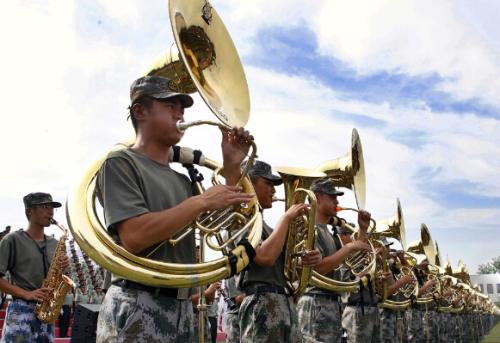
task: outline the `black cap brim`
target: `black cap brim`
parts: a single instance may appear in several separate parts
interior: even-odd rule
[[[260,176],[262,177],[269,181],[273,183],[274,186],[277,186],[282,184],[283,182],[282,178],[278,176],[274,175],[271,174],[271,175]]]
[[[336,190],[337,191],[331,192],[325,193],[325,194],[333,196],[343,196],[344,194],[344,192]]]
[[[61,203],[52,201],[53,202],[46,202],[35,204],[32,206],[43,205],[49,204],[54,208],[59,208],[63,205]]]
[[[149,95],[157,100],[161,100],[172,99],[176,98],[180,100],[184,108],[188,108],[192,106],[194,103],[194,101],[191,96],[187,94],[181,93],[163,92],[165,93],[158,93]]]

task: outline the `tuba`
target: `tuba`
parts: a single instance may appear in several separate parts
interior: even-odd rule
[[[66,243],[68,230],[52,218],[50,223],[57,226],[64,232],[57,244],[51,264],[46,277],[41,288],[48,288],[50,291],[48,295],[44,298],[42,302],[38,302],[35,306],[35,314],[41,322],[49,324],[54,323],[59,318],[64,299],[69,290],[75,287],[74,282],[67,276],[63,274],[62,265],[62,259],[66,254]]]
[[[102,267],[123,278],[152,286],[182,288],[201,286],[223,279],[240,272],[250,263],[253,251],[261,239],[262,218],[256,198],[246,206],[236,207],[202,214],[186,230],[199,229],[206,244],[221,252],[223,256],[213,261],[189,264],[165,263],[132,254],[115,242],[102,224],[96,206],[96,175],[107,155],[107,153],[90,166],[77,186],[70,192],[67,202],[67,216],[70,229],[81,249]],[[169,86],[173,91],[187,93],[197,91],[221,123],[202,121],[187,123],[178,123],[178,130],[183,131],[190,127],[205,124],[218,126],[226,130],[234,126],[244,126],[248,120],[250,107],[248,89],[244,72],[238,55],[230,36],[217,13],[207,1],[201,0],[184,1],[180,0],[169,0],[169,14],[175,42],[166,54],[157,59],[146,74],[165,77],[170,80]],[[217,176],[224,173],[221,164],[208,158],[201,158],[197,163],[213,171],[212,184],[220,182]],[[245,175],[256,153],[254,144],[252,154],[239,182],[245,192],[254,193],[251,181]],[[185,236],[185,230],[180,235],[162,244],[174,244]],[[235,237],[244,238],[244,243],[233,248]],[[234,237],[232,242],[223,241],[228,236]],[[126,145],[120,144],[113,149],[124,149]],[[202,193],[202,188],[199,182],[197,188]],[[191,164],[199,158],[190,159]]]
[[[288,210],[292,205],[307,202],[310,204],[310,209],[307,214],[297,217],[289,226],[286,242],[285,253],[284,274],[288,284],[295,298],[300,297],[305,291],[309,283],[312,272],[312,267],[305,267],[300,265],[300,258],[305,252],[313,249],[315,242],[315,234],[316,212],[317,202],[315,194],[309,189],[315,180],[326,176],[324,173],[313,170],[289,167],[276,167],[275,169],[281,176],[283,181],[285,192],[285,210]]]

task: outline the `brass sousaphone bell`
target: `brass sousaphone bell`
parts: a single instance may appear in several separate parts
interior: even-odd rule
[[[169,14],[177,49],[173,46],[166,55],[158,59],[146,74],[162,76],[170,80],[171,91],[188,93],[198,91],[201,96],[221,123],[202,121],[190,123],[178,123],[178,129],[183,131],[189,127],[202,124],[216,125],[228,129],[235,126],[245,126],[249,117],[250,103],[245,75],[238,55],[230,36],[217,13],[206,0],[169,0]],[[208,284],[225,278],[244,269],[251,262],[246,248],[241,245],[231,250],[223,242],[218,245],[224,256],[212,261],[194,264],[182,264],[161,262],[132,254],[119,245],[109,236],[98,215],[96,207],[96,175],[107,155],[106,153],[88,169],[79,183],[69,194],[67,202],[67,219],[74,238],[82,249],[95,261],[104,268],[121,277],[141,283],[159,287],[193,287]],[[211,224],[220,220],[228,229],[227,221],[229,220],[240,225],[239,235],[246,238],[254,249],[261,239],[262,227],[262,219],[257,201],[252,201],[246,209],[225,211],[226,217],[214,219],[215,214],[208,214],[198,219],[194,225],[201,230],[206,230],[206,236],[218,234]],[[207,158],[203,158],[203,165],[215,171],[214,178],[223,173],[221,164]],[[244,191],[253,193],[253,188],[248,176],[239,180]],[[113,149],[122,149],[127,147],[122,145]],[[253,154],[249,159],[251,161],[255,155],[255,144]],[[231,259],[226,253],[231,251]],[[252,164],[248,163],[246,171]]]

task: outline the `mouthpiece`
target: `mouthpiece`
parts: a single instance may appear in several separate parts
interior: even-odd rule
[[[341,211],[346,210],[346,209],[340,206],[336,206],[336,212],[340,212]]]
[[[179,121],[176,122],[176,128],[180,133],[184,133],[187,128],[189,128],[189,123],[183,122],[179,120]]]
[[[56,220],[52,218],[51,217],[50,222],[52,225],[57,225],[58,224]]]

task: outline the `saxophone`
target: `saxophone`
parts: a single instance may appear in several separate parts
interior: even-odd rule
[[[67,276],[63,274],[62,265],[62,260],[66,253],[67,229],[58,223],[53,218],[50,223],[57,226],[64,232],[57,244],[51,264],[46,277],[41,288],[48,288],[50,291],[43,301],[36,304],[34,313],[41,322],[49,324],[53,323],[60,315],[65,296],[70,289],[75,287],[74,282]]]

